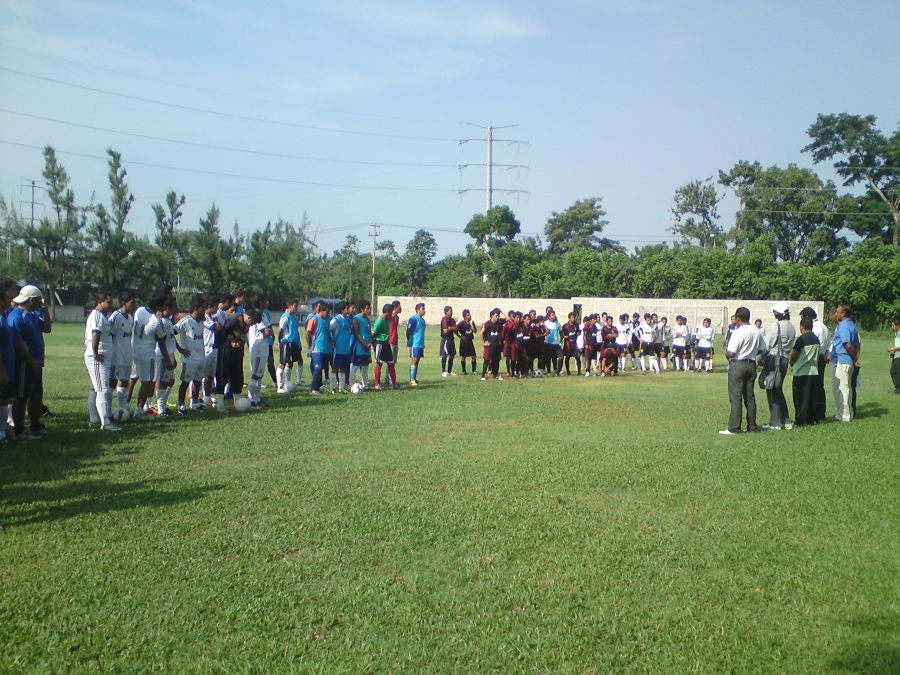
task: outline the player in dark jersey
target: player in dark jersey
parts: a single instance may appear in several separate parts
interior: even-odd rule
[[[499,374],[499,368],[502,351],[502,340],[501,336],[503,325],[501,321],[501,309],[495,308],[491,312],[489,321],[484,324],[480,332],[480,336],[484,346],[482,376],[483,381],[487,379],[487,372],[489,368],[493,378],[498,380],[502,380]]]
[[[503,344],[503,354],[505,361],[507,378],[512,377],[515,366],[516,358],[516,352],[515,333],[517,326],[515,310],[509,310],[501,332],[501,337]]]
[[[578,336],[581,332],[574,312],[570,312],[568,316],[568,322],[564,324],[561,329],[563,355],[564,359],[566,374],[570,376],[570,361],[573,356],[576,361],[577,375],[581,375],[581,360],[577,344]]]
[[[444,307],[444,316],[441,321],[440,328],[441,340],[440,347],[440,351],[442,366],[442,376],[445,377],[456,375],[452,372],[454,359],[456,355],[456,348],[455,337],[457,333],[457,323],[453,316],[453,311],[451,306]]]
[[[585,377],[592,376],[591,367],[593,360],[597,354],[598,349],[597,340],[597,336],[595,324],[598,318],[594,313],[586,318],[583,334],[584,343]]]
[[[612,316],[608,315],[606,319],[606,323],[601,330],[602,347],[601,350],[601,377],[607,375],[616,376],[618,372],[618,368],[619,354],[617,346],[618,329],[615,327]]]
[[[640,358],[641,349],[640,338],[638,334],[638,329],[641,324],[641,318],[639,313],[635,312],[632,316],[632,338],[628,348],[628,353],[630,357],[632,370],[638,370],[636,355]]]
[[[462,319],[457,325],[456,332],[460,339],[459,352],[463,376],[468,375],[466,368],[466,359],[471,358],[472,373],[477,375],[477,354],[474,343],[475,335],[475,328],[469,309],[464,309],[462,315]]]

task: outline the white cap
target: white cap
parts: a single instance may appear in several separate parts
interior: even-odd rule
[[[19,295],[14,298],[13,302],[20,304],[27,302],[30,300],[43,297],[43,293],[38,287],[31,285],[27,285],[21,288]]]
[[[783,301],[779,301],[772,306],[771,311],[781,314],[785,314],[789,312],[789,308],[787,303]]]

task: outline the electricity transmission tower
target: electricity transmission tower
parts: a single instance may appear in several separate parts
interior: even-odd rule
[[[31,188],[31,198],[30,202],[26,200],[20,200],[20,211],[23,204],[31,204],[31,215],[28,219],[33,228],[36,219],[35,216],[35,205],[45,208],[44,204],[35,201],[35,190],[46,190],[41,183],[44,181],[37,181],[23,177],[20,178],[28,183],[20,185],[20,195],[23,189]],[[32,262],[32,247],[29,246],[29,263]],[[9,257],[9,250],[8,252],[8,259]]]
[[[530,168],[524,165],[498,164],[493,163],[493,142],[501,142],[510,145],[528,145],[526,141],[506,139],[497,139],[493,137],[493,131],[499,129],[513,128],[519,125],[509,125],[497,127],[489,126],[483,126],[471,123],[466,124],[485,129],[485,139],[462,139],[458,141],[459,145],[470,142],[484,141],[486,145],[486,161],[483,165],[486,169],[486,185],[484,189],[486,201],[486,212],[492,208],[493,182],[493,167],[504,167],[508,171],[513,169],[520,170]],[[498,191],[508,194],[531,194],[527,191],[497,188]],[[458,194],[470,191],[475,191],[479,188],[459,189]],[[460,165],[460,169],[470,166],[483,166],[479,163]]]

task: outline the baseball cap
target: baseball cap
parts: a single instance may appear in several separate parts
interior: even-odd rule
[[[784,314],[788,312],[789,308],[786,302],[781,301],[775,303],[772,307],[770,311],[775,312],[780,314]]]
[[[37,287],[32,285],[27,285],[21,288],[19,295],[14,298],[13,303],[21,304],[33,299],[41,298],[43,295],[42,291]]]

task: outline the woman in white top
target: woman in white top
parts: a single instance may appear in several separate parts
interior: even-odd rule
[[[788,305],[784,302],[777,302],[772,308],[773,315],[775,320],[766,331],[766,344],[768,353],[773,355],[780,356],[781,380],[777,387],[767,390],[767,397],[770,413],[770,421],[768,425],[764,425],[763,429],[772,429],[793,428],[782,387],[784,378],[787,373],[789,356],[796,339],[796,332],[790,321],[790,314]]]

